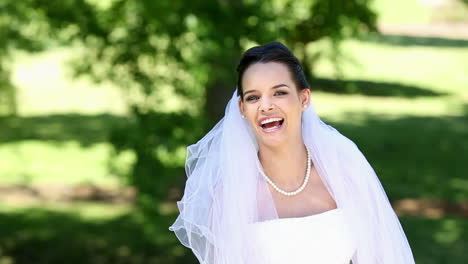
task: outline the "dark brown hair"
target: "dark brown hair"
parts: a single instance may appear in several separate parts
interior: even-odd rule
[[[243,95],[242,78],[244,73],[248,67],[255,63],[262,63],[275,62],[284,64],[287,67],[296,86],[299,91],[310,87],[307,81],[302,67],[298,59],[294,55],[286,46],[279,42],[273,42],[263,45],[254,47],[247,50],[243,55],[237,67],[238,76],[237,83],[237,94],[243,99]]]

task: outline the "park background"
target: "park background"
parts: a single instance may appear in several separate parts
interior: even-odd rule
[[[376,171],[398,215],[419,264],[467,263],[468,256],[468,0],[275,0],[173,1],[73,0],[1,0],[0,5],[0,264],[107,263],[117,264],[156,263],[198,263],[191,252],[184,247],[168,229],[178,214],[175,203],[183,195],[185,147],[199,140],[222,116],[225,104],[235,88],[235,67],[241,53],[251,46],[277,40],[286,43],[304,63],[312,89],[314,103],[322,119],[356,142]]]

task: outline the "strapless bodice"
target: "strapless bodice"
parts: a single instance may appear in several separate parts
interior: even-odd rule
[[[258,263],[280,264],[349,264],[352,257],[356,249],[356,243],[349,226],[344,216],[342,209],[338,208],[321,213],[304,217],[284,218],[274,219],[255,223],[253,228],[254,234],[254,246],[257,258]]]

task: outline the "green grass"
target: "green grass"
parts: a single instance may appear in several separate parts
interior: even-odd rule
[[[113,263],[125,264],[148,263],[183,264],[198,263],[190,251],[179,244],[174,235],[166,229],[174,216],[161,217],[156,229],[141,219],[138,215],[124,211],[111,217],[104,217],[100,219],[84,217],[74,211],[60,210],[51,210],[40,208],[24,208],[19,210],[0,211],[0,262],[5,263],[28,264],[32,262],[39,264],[64,263],[98,263],[102,264]],[[413,251],[417,263],[428,264],[445,263],[449,260],[453,264],[460,264],[465,263],[465,252],[468,245],[466,241],[468,226],[464,218],[448,217],[441,219],[428,219],[416,217],[402,217],[401,222]],[[104,213],[109,210],[114,210],[111,206],[99,209]]]
[[[69,60],[77,51],[72,48],[57,48],[42,53],[32,54],[16,53],[12,71],[12,82],[17,87],[18,93],[18,111],[20,116],[32,116],[54,114],[72,113],[87,114],[100,114],[104,113],[118,115],[125,115],[127,112],[124,94],[118,89],[106,83],[97,85],[88,78],[73,79],[72,72],[68,64]]]
[[[356,142],[378,174],[391,200],[405,198],[428,198],[443,199],[456,202],[468,200],[468,167],[465,162],[468,151],[468,74],[468,46],[461,46],[448,40],[431,45],[431,39],[420,38],[406,39],[404,43],[390,42],[386,39],[371,37],[363,40],[348,40],[343,43],[343,52],[349,60],[342,64],[343,82],[334,81],[335,72],[330,61],[322,60],[317,67],[318,78],[312,82],[312,93],[315,106],[321,117],[334,126],[346,136]]]
[[[468,223],[465,218],[455,217],[446,217],[442,219],[430,219],[415,217],[402,217],[400,220],[413,252],[415,258],[415,262],[419,264],[435,264],[444,263],[459,264],[466,263],[466,250],[468,247],[467,233],[468,227]]]
[[[31,209],[35,210],[39,208],[45,211],[49,210],[57,213],[70,214],[87,221],[106,221],[111,220],[132,212],[133,208],[131,204],[117,204],[93,202],[70,202],[56,201],[38,202],[40,201],[30,202],[26,204],[3,204],[0,210],[0,214],[14,214],[23,212]]]
[[[421,24],[445,22],[468,22],[468,5],[463,4],[461,0],[451,0],[437,1],[439,2],[443,2],[442,5],[437,5],[425,4],[423,0],[374,0],[372,4],[374,11],[378,13],[378,22],[384,24]],[[432,1],[424,1],[428,3]]]
[[[176,264],[189,263],[196,263],[195,258],[177,242],[176,237],[166,228],[172,219],[165,216],[159,218],[156,226],[145,221],[138,215],[131,212],[122,211],[112,217],[90,218],[78,213],[76,209],[70,210],[52,210],[41,208],[24,208],[19,210],[11,210],[7,212],[0,212],[0,263],[28,264],[33,263],[41,264],[64,263],[117,264],[158,263]],[[116,209],[111,206],[105,206],[93,214]],[[81,207],[81,211],[89,211]]]
[[[121,117],[106,115],[55,114],[55,115],[21,117],[0,117],[0,122],[2,126],[0,137],[0,160],[4,161],[0,165],[0,183],[19,184],[50,183],[63,183],[68,184],[91,183],[107,185],[119,185],[123,183],[109,168],[113,165],[122,173],[127,172],[130,168],[133,156],[128,153],[115,157],[112,147],[108,141],[111,128],[126,121]],[[119,164],[112,164],[111,160],[116,160]]]
[[[466,153],[468,153],[468,113],[464,116],[441,116],[437,117],[425,116],[401,116],[397,118],[391,118],[381,115],[371,115],[352,113],[347,115],[347,119],[354,122],[329,120],[339,131],[354,141],[365,155],[379,177],[390,199],[395,200],[406,198],[427,199],[440,199],[455,202],[468,201],[468,167],[466,163]]]
[[[383,40],[379,43],[352,40],[348,40],[343,43],[343,53],[347,58],[341,67],[343,72],[347,79],[353,79],[383,82],[388,82],[398,84],[410,84],[425,90],[459,96],[464,96],[468,101],[468,90],[466,86],[468,82],[468,76],[466,73],[468,70],[468,40],[457,47],[450,46],[446,47],[440,46],[436,47],[420,45],[395,45],[387,43]],[[324,60],[318,64],[316,74],[325,77],[330,77],[334,76],[333,66],[328,61]]]
[[[348,61],[342,64],[343,82],[334,81],[335,72],[330,61],[322,60],[317,67],[318,78],[312,82],[315,107],[324,120],[331,124],[357,144],[377,173],[390,199],[417,198],[441,199],[453,202],[466,202],[468,198],[468,166],[465,159],[468,154],[468,47],[468,41],[430,38],[407,37],[391,38],[387,36],[370,36],[361,40],[348,40],[343,43],[343,53],[348,57]],[[417,263],[466,263],[466,251],[468,247],[466,218],[446,215],[440,219],[432,219],[421,217],[402,217],[401,221],[414,253]]]
[[[19,183],[26,184],[49,183],[57,182],[69,184],[90,183],[109,185],[118,185],[117,178],[110,175],[107,169],[107,163],[110,156],[110,148],[109,144],[100,144],[89,147],[82,147],[76,142],[71,141],[60,143],[53,143],[34,140],[29,140],[14,143],[2,144],[0,148],[0,156],[3,162],[0,165],[0,173],[2,176],[2,183],[19,184]]]
[[[107,185],[120,185],[121,181],[109,171],[109,160],[112,154],[112,148],[108,141],[109,131],[113,126],[122,122],[122,116],[126,114],[125,100],[119,89],[106,84],[96,85],[86,78],[73,80],[66,61],[73,52],[69,49],[63,48],[32,55],[31,54],[17,53],[14,60],[12,80],[17,88],[18,117],[10,118],[0,117],[0,184],[64,183],[68,184],[91,183]],[[120,169],[124,171],[129,169],[131,158],[124,157],[122,164],[118,164]]]
[[[425,23],[430,22],[432,14],[431,9],[418,0],[375,0],[373,4],[374,9],[379,15],[379,21],[385,23]]]

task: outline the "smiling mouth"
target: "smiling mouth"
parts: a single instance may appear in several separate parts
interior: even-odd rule
[[[284,124],[284,119],[280,118],[273,118],[275,119],[271,119],[263,121],[261,125],[260,125],[263,131],[268,133],[276,131],[282,128],[283,122]]]

